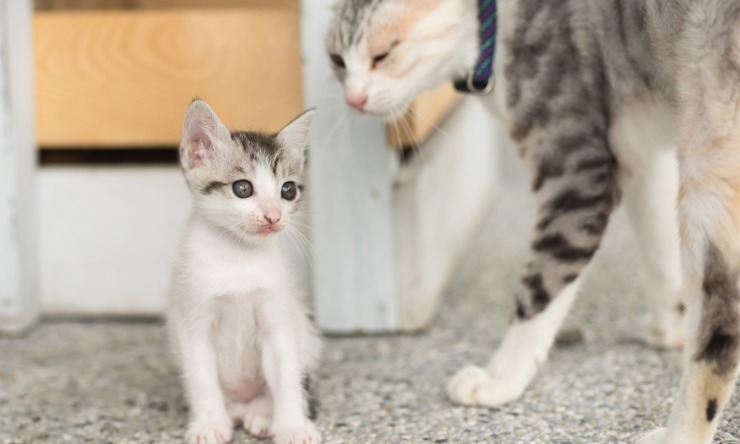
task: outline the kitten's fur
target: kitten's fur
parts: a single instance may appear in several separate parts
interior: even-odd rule
[[[288,226],[301,198],[306,144],[314,111],[308,111],[290,123],[276,135],[247,132],[229,132],[206,102],[195,100],[189,105],[183,126],[180,154],[183,171],[196,207],[186,227],[174,273],[174,287],[168,315],[169,333],[183,377],[191,414],[186,440],[190,444],[224,443],[231,440],[234,424],[241,423],[248,432],[257,437],[273,436],[277,444],[317,444],[320,440],[318,432],[306,417],[306,405],[301,383],[302,377],[315,366],[320,345],[318,338],[296,293],[290,286],[290,270],[285,269],[274,234]],[[231,185],[238,180],[250,180],[254,194],[244,198],[237,197]],[[280,190],[289,182],[296,183],[294,199],[284,199]]]
[[[453,402],[494,407],[518,399],[546,357],[555,334],[576,293],[581,276],[599,246],[609,218],[622,198],[637,236],[651,312],[645,339],[656,346],[675,347],[683,344],[682,313],[687,308],[686,372],[667,428],[649,434],[642,443],[685,444],[709,443],[730,395],[740,360],[740,135],[740,3],[736,0],[612,0],[499,0],[494,93],[482,98],[502,119],[529,171],[540,208],[529,259],[517,293],[517,308],[510,327],[487,368],[469,367],[459,372],[447,387]],[[476,0],[340,0],[326,46],[350,104],[366,112],[387,118],[397,117],[420,90],[461,77],[471,70],[478,52]],[[683,261],[683,284],[679,256],[679,231]],[[679,171],[678,215],[674,213]],[[678,146],[678,168],[673,147]]]

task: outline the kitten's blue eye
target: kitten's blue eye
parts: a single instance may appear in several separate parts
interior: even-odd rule
[[[297,188],[295,183],[293,181],[284,183],[281,189],[281,197],[287,201],[291,201],[295,199],[297,194]]]
[[[253,187],[251,183],[247,180],[238,180],[232,184],[232,189],[235,195],[240,198],[247,198],[253,195]]]
[[[340,55],[336,54],[331,54],[330,57],[335,66],[342,69],[345,68],[345,63],[343,59]]]

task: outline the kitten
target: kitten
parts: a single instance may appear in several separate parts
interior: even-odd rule
[[[722,410],[730,396],[740,360],[740,132],[740,3],[736,0],[617,0],[611,1],[557,0],[339,0],[327,39],[327,50],[350,107],[390,120],[402,114],[417,92],[444,82],[463,79],[477,67],[487,26],[479,25],[479,5],[483,24],[493,2],[497,21],[492,94],[481,94],[482,100],[500,117],[530,172],[532,188],[540,207],[529,258],[516,294],[517,308],[501,344],[486,369],[471,366],[460,371],[447,386],[450,398],[459,404],[497,406],[518,399],[546,358],[555,335],[576,294],[582,275],[599,247],[608,219],[623,198],[636,235],[650,311],[645,339],[660,347],[680,347],[683,342],[683,306],[687,310],[686,373],[667,428],[649,434],[641,443],[694,444],[711,442]],[[679,149],[680,189],[675,153]],[[678,219],[673,209],[678,194]]]
[[[191,418],[185,438],[188,443],[206,444],[230,442],[235,424],[241,423],[250,434],[262,438],[272,436],[277,444],[314,444],[320,441],[319,433],[306,416],[306,405],[301,380],[316,364],[320,343],[304,308],[289,283],[290,277],[276,243],[276,236],[287,227],[302,197],[308,135],[314,112],[308,110],[274,135],[251,132],[229,132],[205,101],[195,100],[190,105],[185,116],[180,147],[180,159],[187,185],[192,194],[195,208],[185,230],[174,272],[174,286],[168,314],[168,326],[190,406]]]

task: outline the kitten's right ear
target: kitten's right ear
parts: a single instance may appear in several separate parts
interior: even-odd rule
[[[277,135],[277,139],[285,149],[297,151],[303,153],[308,143],[310,129],[312,124],[315,113],[313,108],[306,111],[287,124],[284,128],[279,131]]]
[[[189,104],[184,121],[180,146],[180,157],[182,166],[187,170],[191,170],[202,165],[206,159],[214,154],[214,150],[219,141],[226,140],[230,137],[229,131],[221,122],[210,106],[202,100],[196,99]]]

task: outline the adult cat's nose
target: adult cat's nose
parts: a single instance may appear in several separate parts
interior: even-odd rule
[[[358,95],[347,95],[346,98],[347,103],[352,107],[360,111],[364,111],[364,107],[367,101],[368,96],[364,94]]]

